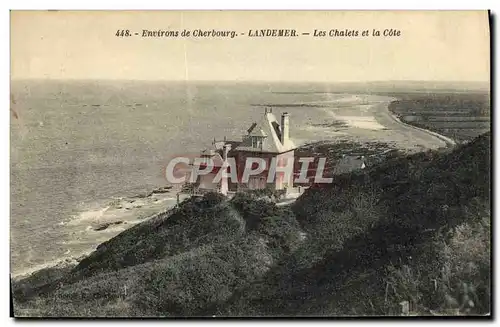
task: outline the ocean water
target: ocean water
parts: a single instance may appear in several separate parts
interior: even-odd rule
[[[328,128],[314,127],[328,122],[331,118],[324,107],[304,106],[299,104],[331,101],[334,95],[322,93],[332,91],[329,85],[294,85],[258,83],[195,83],[104,81],[42,81],[26,80],[11,82],[12,107],[18,117],[11,119],[10,143],[11,177],[11,272],[16,274],[90,248],[88,243],[79,245],[76,235],[88,228],[88,219],[99,215],[111,198],[143,193],[167,183],[162,174],[168,159],[174,155],[198,151],[211,144],[213,138],[239,139],[252,122],[263,113],[265,104],[277,104],[273,111],[278,115],[285,110],[291,114],[291,135],[298,144],[335,137]]]

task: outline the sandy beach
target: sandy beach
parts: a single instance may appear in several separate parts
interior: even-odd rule
[[[391,102],[398,99],[386,96],[357,94],[356,95],[344,94],[326,94],[328,100],[309,102],[304,104],[315,105],[321,105],[317,109],[322,111],[331,118],[331,126],[330,131],[326,131],[329,135],[336,140],[341,140],[359,142],[371,142],[375,141],[389,144],[396,148],[410,152],[441,148],[453,143],[450,139],[433,132],[406,124],[397,119],[389,110],[388,107]],[[319,132],[322,127],[311,126]]]

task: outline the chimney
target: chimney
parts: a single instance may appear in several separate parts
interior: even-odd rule
[[[231,148],[231,144],[225,143],[223,146],[223,160],[226,161],[227,161],[228,155],[229,151],[230,153]]]
[[[285,147],[288,142],[289,138],[289,116],[287,112],[284,112],[281,117],[281,142]]]
[[[220,183],[220,187],[219,191],[224,195],[227,195],[228,189],[228,180],[226,175],[224,174],[222,174],[222,178]],[[223,147],[223,159],[225,164],[227,163],[228,155],[228,154],[231,149],[231,144],[226,143]],[[228,167],[224,168],[227,169],[228,169]]]

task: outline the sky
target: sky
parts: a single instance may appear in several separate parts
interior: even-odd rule
[[[484,11],[301,11],[276,12],[268,11],[211,11],[113,11],[11,11],[11,79],[43,78],[58,79],[119,79],[164,80],[287,81],[349,82],[399,80],[459,81],[490,81],[490,54],[488,12]],[[140,38],[143,29],[154,30],[231,30],[245,34],[232,38]],[[313,37],[314,29],[328,32],[333,29],[342,30],[379,30],[392,29],[401,31],[400,37]],[[312,35],[290,38],[252,38],[247,36],[249,29],[296,29],[298,33],[308,32]],[[116,37],[116,32],[123,29],[138,32],[140,36]]]

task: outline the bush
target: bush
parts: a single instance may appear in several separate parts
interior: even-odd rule
[[[210,307],[220,302],[224,302],[232,295],[235,290],[248,284],[266,272],[272,264],[272,259],[264,243],[257,237],[251,236],[244,239],[215,247],[204,255],[195,257],[177,263],[177,265],[154,270],[143,278],[143,291],[137,295],[135,302],[138,307],[156,316],[179,316],[206,315],[211,316]]]
[[[279,216],[286,220],[291,224],[294,224],[298,227],[294,214],[288,207],[278,207],[275,203],[256,198],[256,196],[249,193],[245,193],[241,192],[236,194],[231,200],[230,202],[233,206],[242,216],[246,223],[246,227],[247,231],[256,230],[262,218],[273,216]]]
[[[202,203],[208,208],[214,207],[223,203],[226,199],[226,198],[223,194],[215,192],[209,192],[205,194],[204,194]]]
[[[69,264],[45,268],[35,272],[28,276],[21,279],[12,281],[12,292],[16,302],[23,302],[33,296],[38,295],[37,289],[48,284],[56,284],[70,273],[76,264],[77,263],[67,263]]]
[[[127,230],[99,246],[97,250],[81,261],[64,283],[73,282],[85,277],[108,271],[120,269],[178,254],[203,245],[229,241],[241,235],[244,231],[244,223],[232,206],[226,203],[224,197],[214,193],[206,195],[202,198],[191,198],[183,202],[177,209],[154,220],[146,221]]]
[[[283,197],[286,193],[286,189],[277,190],[270,188],[265,188],[263,189],[246,190],[244,191],[239,192],[236,194],[242,194],[250,197],[256,199],[265,199],[276,202],[277,201],[283,198]]]
[[[388,268],[387,282],[390,287],[390,299],[394,304],[403,301],[408,301],[411,305],[411,309],[419,314],[485,314],[490,312],[490,261],[491,235],[489,216],[481,221],[470,223],[465,223],[453,229],[448,241],[439,236],[434,243],[434,250],[437,255],[433,260],[421,260],[404,265],[399,268],[392,266]]]
[[[302,242],[301,235],[301,231],[296,224],[291,223],[282,217],[280,216],[269,216],[261,219],[257,228],[258,233],[267,236],[269,246],[274,250],[274,257],[278,258],[284,255],[292,253],[299,247]]]

